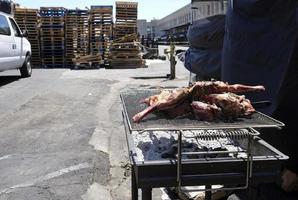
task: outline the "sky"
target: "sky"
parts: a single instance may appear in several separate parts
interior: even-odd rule
[[[138,19],[147,19],[148,21],[154,18],[160,19],[175,11],[191,2],[191,0],[130,0],[139,2],[138,13]],[[30,8],[49,7],[63,7],[73,9],[77,7],[83,9],[87,6],[88,8],[92,5],[111,5],[115,6],[115,0],[83,0],[85,1],[79,0],[14,0],[14,2],[18,3],[22,6]]]

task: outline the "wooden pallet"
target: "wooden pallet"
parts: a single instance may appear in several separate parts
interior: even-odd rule
[[[82,67],[85,68],[98,68],[101,64],[102,66],[103,62],[102,58],[100,54],[95,54],[97,55],[82,55],[78,56],[72,60],[74,64],[77,69]]]
[[[127,35],[132,34],[137,34],[137,25],[138,7],[138,3],[136,2],[116,2],[116,14],[115,33],[115,39],[121,38]]]
[[[123,37],[117,39],[112,42],[110,49],[110,54],[109,58],[110,68],[117,69],[123,69],[140,68],[144,67],[144,61],[142,58],[140,50],[140,46],[138,40],[137,34],[133,33],[135,34],[130,34]]]
[[[77,33],[78,38],[77,39],[77,54],[75,55],[87,55],[89,52],[89,14],[87,10],[78,10],[77,13],[77,22],[78,26]]]
[[[113,7],[111,6],[91,6],[91,8],[89,12],[90,16],[90,52],[94,54],[99,53],[100,53],[105,60],[104,53],[109,47],[108,44],[110,40],[113,36]]]
[[[66,25],[65,28],[65,42],[66,42],[65,46],[66,64],[70,66],[71,66],[74,64],[72,60],[74,58],[75,58],[77,50],[77,43],[78,31],[77,33],[78,27],[77,21],[78,15],[77,17],[78,13],[77,10],[67,10],[65,18]]]
[[[40,17],[38,11],[38,9],[34,9],[22,8],[16,7],[14,10],[14,18],[18,24],[21,30],[26,30],[28,33],[28,39],[31,45],[32,49],[32,53],[31,60],[34,67],[39,67],[40,65],[40,28],[39,30],[40,22]]]
[[[42,24],[40,29],[41,43],[41,49],[42,65],[45,67],[64,67],[66,59],[65,50],[66,39],[65,36],[65,25],[66,27],[65,21],[66,9],[61,7],[40,7],[41,22]]]

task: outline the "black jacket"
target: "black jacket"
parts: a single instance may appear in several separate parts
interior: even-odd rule
[[[229,8],[226,18],[226,29],[223,52],[222,59],[222,80],[232,83],[239,83],[252,85],[261,84],[265,86],[266,92],[255,94],[249,94],[249,98],[253,101],[259,101],[268,100],[272,102],[272,106],[261,112],[271,115],[277,107],[278,94],[284,79],[294,47],[297,35],[296,14],[296,0],[235,0],[230,2]]]
[[[226,29],[223,52],[222,75],[222,80],[232,83],[237,83],[253,85],[260,84],[265,86],[266,92],[258,94],[248,95],[252,101],[267,100],[272,101],[272,106],[260,111],[262,111],[285,123],[286,127],[281,130],[271,130],[266,129],[261,132],[263,138],[274,146],[288,155],[290,159],[286,166],[289,169],[298,173],[298,108],[298,42],[296,42],[298,27],[296,21],[296,0],[234,0],[229,6],[229,8],[226,19]]]

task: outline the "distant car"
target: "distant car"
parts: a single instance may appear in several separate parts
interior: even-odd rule
[[[20,69],[21,77],[30,77],[32,73],[31,60],[31,45],[27,38],[27,31],[21,32],[19,27],[15,21],[10,15],[0,12],[0,71],[3,71],[11,69]]]

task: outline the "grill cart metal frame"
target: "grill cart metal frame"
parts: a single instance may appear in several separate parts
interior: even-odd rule
[[[123,117],[129,153],[129,156],[132,167],[132,199],[138,199],[138,188],[142,188],[142,199],[146,200],[152,198],[152,188],[167,187],[177,187],[179,192],[183,192],[182,186],[189,186],[204,185],[208,186],[204,191],[211,191],[216,190],[209,187],[212,185],[224,184],[225,185],[238,185],[240,186],[229,188],[222,188],[222,190],[227,190],[246,189],[250,186],[259,183],[277,181],[280,174],[280,169],[282,164],[288,157],[277,150],[258,137],[259,133],[253,128],[260,128],[269,127],[282,128],[284,124],[274,119],[260,113],[257,113],[249,119],[242,119],[236,123],[222,122],[208,123],[195,120],[191,118],[173,119],[167,119],[163,116],[159,114],[150,114],[141,124],[136,124],[132,122],[132,116],[143,109],[143,106],[139,104],[140,100],[156,93],[156,90],[138,90],[120,95],[123,105]],[[191,152],[183,153],[182,140],[184,131],[205,130],[206,134],[201,134],[200,137],[206,137],[215,138],[220,136],[212,134],[207,134],[208,130],[222,130],[226,131],[225,137],[242,137],[247,139],[246,158],[237,159],[223,157],[225,158],[182,159],[182,155],[205,155],[227,153],[236,153],[234,152]],[[138,161],[132,136],[132,132],[141,133],[147,131],[170,131],[178,133],[178,152],[177,159],[169,160],[145,161]],[[255,147],[264,148],[274,153],[271,155],[266,155],[254,156],[253,151]],[[240,131],[245,128],[248,132]]]

